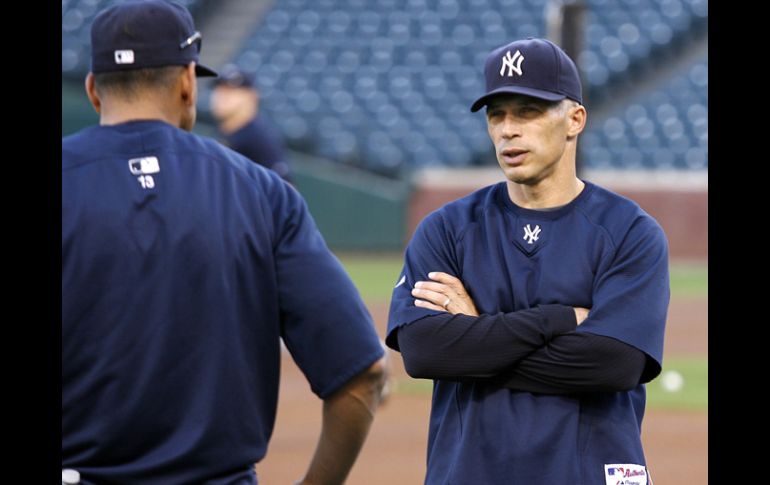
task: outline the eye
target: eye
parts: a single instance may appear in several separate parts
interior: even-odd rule
[[[498,118],[502,116],[503,116],[503,111],[500,109],[494,108],[496,109],[490,109],[487,113],[487,117],[491,119],[494,118]]]

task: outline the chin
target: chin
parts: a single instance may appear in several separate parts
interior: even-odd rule
[[[503,168],[503,172],[507,180],[519,184],[524,184],[533,180],[531,174],[527,174],[523,167],[518,167],[514,168],[508,167]]]

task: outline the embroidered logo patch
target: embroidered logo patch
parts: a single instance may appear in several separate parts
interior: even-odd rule
[[[524,57],[518,49],[512,57],[510,50],[502,58],[502,63],[501,68],[499,73],[501,77],[505,75],[506,68],[508,68],[507,76],[512,77],[514,72],[520,76],[523,74],[521,66]]]
[[[539,235],[541,231],[540,225],[536,225],[534,229],[530,227],[530,224],[527,224],[524,228],[524,234],[523,239],[527,240],[527,244],[533,245],[532,244],[539,239]]]
[[[133,50],[127,49],[129,50],[115,50],[114,54],[115,64],[133,64],[135,59]]]
[[[155,186],[155,179],[151,174],[159,173],[159,162],[157,157],[151,156],[149,157],[136,158],[128,160],[129,167],[131,174],[136,175],[138,181],[143,189],[153,189]]]
[[[634,464],[604,464],[605,476],[605,485],[648,485],[648,474],[645,466]]]
[[[526,217],[521,217],[516,219],[509,229],[509,233],[512,241],[528,258],[537,253],[543,246],[545,246],[550,238],[550,229],[553,227],[551,221]]]

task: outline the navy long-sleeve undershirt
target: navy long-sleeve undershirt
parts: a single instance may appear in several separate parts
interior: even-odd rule
[[[515,312],[473,317],[465,315],[437,314],[420,319],[399,329],[397,337],[407,372],[413,377],[434,379],[463,380],[469,378],[491,378],[503,387],[525,391],[552,394],[576,392],[626,390],[635,387],[640,381],[646,362],[645,354],[634,347],[612,338],[593,334],[571,332],[577,327],[574,311],[570,306],[556,305],[541,305],[535,308]]]

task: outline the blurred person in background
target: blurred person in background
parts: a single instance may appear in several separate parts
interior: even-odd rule
[[[260,95],[254,83],[253,77],[234,64],[228,64],[220,70],[219,77],[215,80],[210,100],[210,109],[217,121],[218,127],[226,145],[255,162],[273,170],[287,181],[291,180],[290,168],[286,160],[285,149],[280,135],[266,118],[260,115]]]
[[[385,354],[370,316],[351,280],[325,243],[298,192],[276,174],[213,140],[190,133],[196,119],[197,77],[217,74],[197,62],[202,41],[185,6],[163,0],[123,1],[98,13],[91,28],[92,64],[84,86],[90,101],[100,117],[100,123],[62,139],[62,483],[256,485],[255,464],[264,458],[276,418],[281,360],[281,338],[314,391],[323,400],[321,437],[301,484],[343,484],[368,434],[386,377]]]

